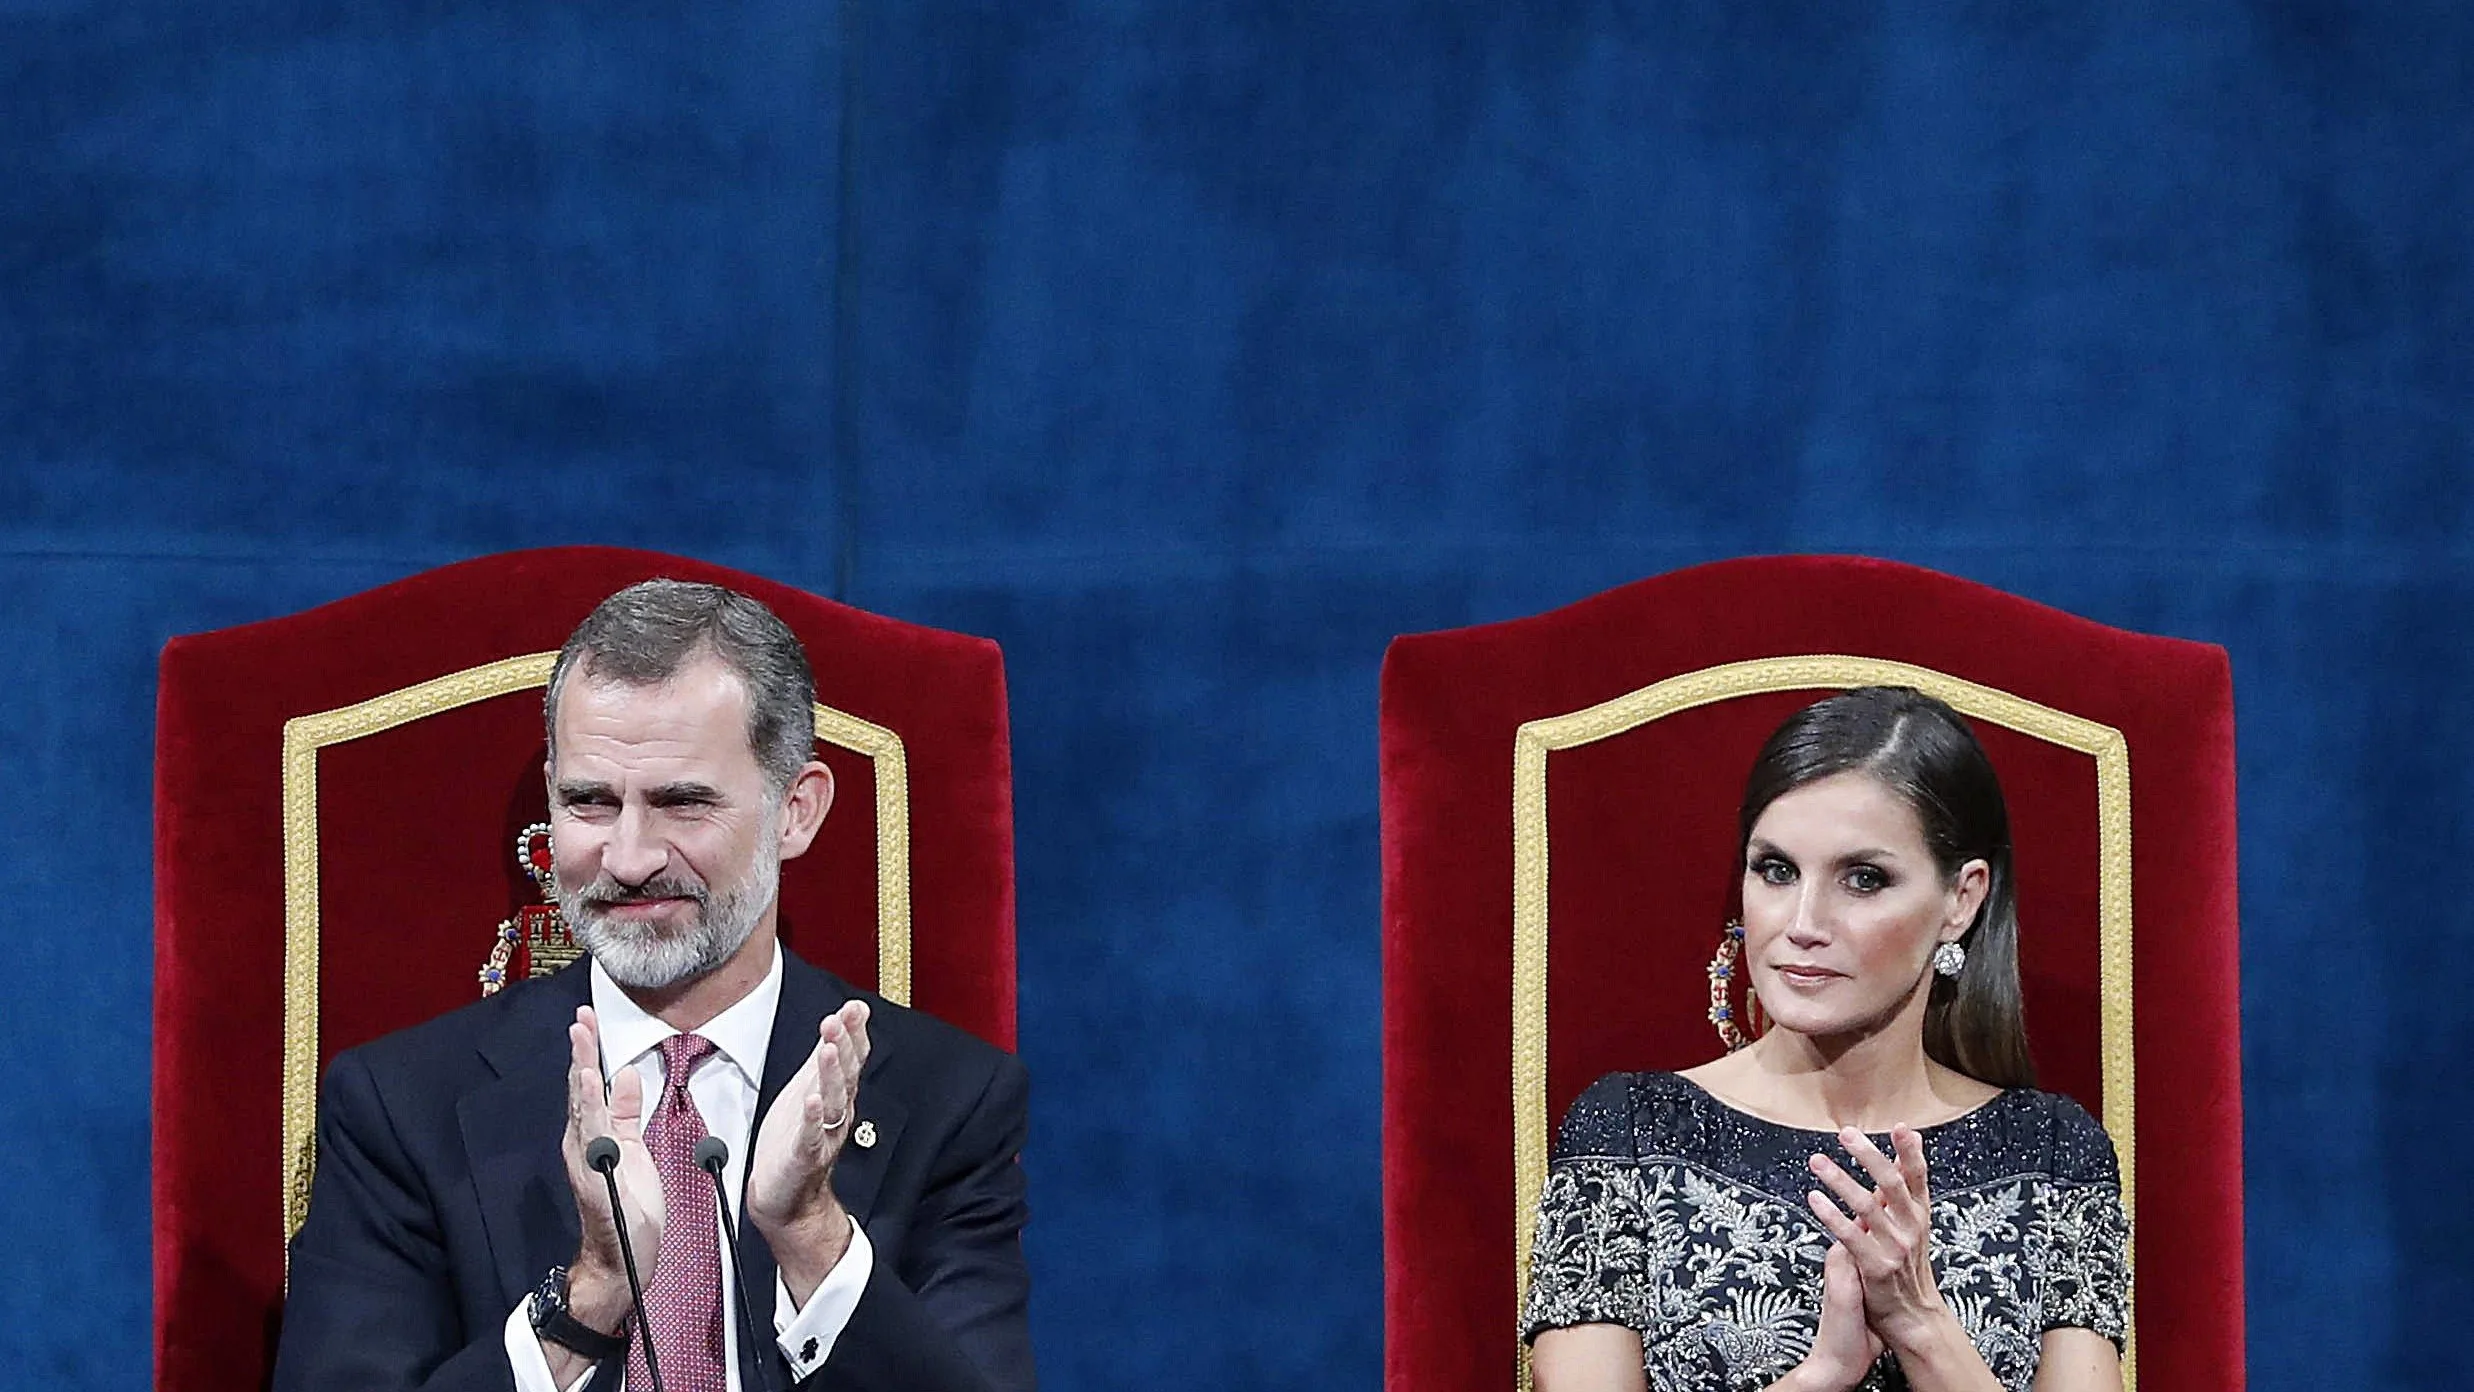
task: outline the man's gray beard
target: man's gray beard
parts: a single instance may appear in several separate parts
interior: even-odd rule
[[[662,990],[702,976],[724,964],[746,943],[778,889],[780,861],[762,853],[768,840],[760,837],[758,853],[734,889],[714,898],[705,888],[663,878],[639,888],[654,897],[686,897],[696,904],[693,922],[684,931],[665,936],[655,924],[631,925],[610,918],[599,905],[624,900],[627,896],[607,876],[577,890],[560,889],[560,910],[574,937],[620,986],[638,990]]]

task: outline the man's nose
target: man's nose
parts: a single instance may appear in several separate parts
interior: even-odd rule
[[[629,806],[621,809],[612,828],[612,834],[604,850],[602,869],[610,878],[624,885],[640,885],[659,874],[668,861],[668,847],[656,833],[647,809]]]

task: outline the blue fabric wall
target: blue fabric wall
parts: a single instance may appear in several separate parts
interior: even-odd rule
[[[2435,0],[1689,4],[1024,0],[625,0],[587,7],[542,0],[0,0],[0,594],[1,846],[20,892],[0,983],[0,1385],[123,1389],[146,1381],[150,739],[155,652],[166,636],[284,613],[457,557],[584,539],[680,550],[1005,643],[1013,677],[1020,813],[1023,1046],[1036,1075],[1035,1330],[1055,1388],[1375,1386],[1380,1345],[1375,675],[1388,635],[1531,612],[1649,572],[1747,551],[1860,550],[1947,569],[2106,621],[2229,646],[2240,703],[2252,1374],[2257,1388],[2465,1386],[2474,1235],[2455,1158],[2474,1138],[2474,1019],[2465,982],[2474,629],[2474,11]]]

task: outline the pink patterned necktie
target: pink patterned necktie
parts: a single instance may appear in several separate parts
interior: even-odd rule
[[[715,1194],[710,1177],[694,1164],[693,1152],[708,1130],[687,1089],[694,1070],[717,1052],[712,1042],[694,1034],[678,1034],[660,1042],[664,1074],[662,1094],[646,1121],[645,1139],[661,1181],[666,1211],[658,1257],[644,1291],[646,1314],[666,1392],[727,1392]],[[626,1387],[646,1392],[653,1386],[640,1336],[630,1350]]]

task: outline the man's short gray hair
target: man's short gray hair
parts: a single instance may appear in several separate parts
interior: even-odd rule
[[[777,797],[814,754],[814,675],[800,642],[784,622],[760,601],[722,586],[655,578],[627,587],[602,602],[572,633],[559,654],[545,694],[544,712],[551,757],[555,761],[556,712],[566,682],[579,668],[588,679],[651,687],[667,681],[697,653],[711,652],[740,679],[748,695],[748,745]]]

